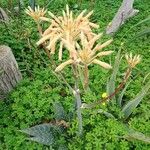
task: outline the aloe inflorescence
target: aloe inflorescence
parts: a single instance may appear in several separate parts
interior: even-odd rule
[[[90,21],[90,16],[92,15],[93,11],[86,13],[86,10],[83,10],[78,16],[74,15],[72,11],[68,9],[70,8],[66,4],[66,11],[62,11],[62,16],[57,16],[52,13],[53,12],[48,12],[49,16],[50,17],[46,17],[45,15],[47,11],[43,8],[44,9],[39,9],[41,8],[37,7],[34,12],[30,7],[26,11],[26,13],[32,17],[38,24],[38,29],[40,33],[40,38],[37,42],[36,44],[39,45],[44,45],[46,51],[49,56],[55,54],[56,50],[56,45],[60,44],[59,45],[58,55],[59,61],[62,61],[64,47],[69,53],[69,58],[63,62],[57,67],[55,69],[56,72],[59,72],[63,70],[66,66],[71,65],[75,65],[81,67],[84,73],[83,74],[85,79],[84,88],[88,88],[88,77],[89,75],[88,70],[88,66],[91,64],[97,64],[101,66],[106,69],[112,69],[111,65],[108,64],[99,60],[102,56],[110,55],[113,51],[102,51],[104,52],[100,51],[107,46],[112,42],[112,39],[109,40],[102,44],[97,43],[101,38],[103,34],[102,33],[98,34],[94,33],[93,30],[94,29],[99,27],[100,26]],[[40,21],[44,21],[48,23],[49,27],[45,30],[41,29],[40,25]]]

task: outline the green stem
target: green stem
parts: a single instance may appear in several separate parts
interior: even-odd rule
[[[81,136],[82,136],[83,128],[82,121],[82,117],[81,106],[82,104],[80,96],[80,92],[78,88],[76,87],[75,86],[74,95],[74,96],[76,100],[77,107],[77,111],[78,125],[78,135]]]
[[[88,66],[86,65],[84,65],[84,87],[85,91],[87,91],[89,82],[89,75]]]
[[[75,82],[75,86],[74,95],[76,101],[77,107],[77,112],[78,126],[78,135],[81,136],[83,132],[82,116],[81,108],[82,102],[81,100],[79,87],[78,82],[79,81],[78,76],[78,72],[77,65],[75,64],[73,64],[72,67],[74,75]]]

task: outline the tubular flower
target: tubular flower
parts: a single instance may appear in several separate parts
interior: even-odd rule
[[[68,60],[58,66],[55,70],[57,72],[61,71],[64,67],[68,65],[73,63],[73,60],[71,59]]]
[[[130,54],[126,54],[125,57],[129,66],[129,67],[134,68],[141,60],[141,59],[140,55],[137,55],[133,56],[131,52]]]
[[[47,11],[47,9],[46,11],[43,7],[41,10],[39,6],[35,7],[35,11],[29,6],[28,5],[28,9],[25,10],[26,14],[27,14],[32,17],[35,21],[35,22],[39,22],[40,21],[40,17],[44,17]]]
[[[61,61],[62,57],[62,50],[64,46],[64,44],[63,40],[67,41],[73,47],[75,47],[75,42],[73,41],[77,41],[79,38],[80,33],[82,32],[90,39],[95,35],[92,31],[92,28],[98,28],[99,26],[91,22],[90,22],[88,18],[92,15],[93,12],[92,11],[88,13],[88,14],[84,16],[86,10],[82,11],[77,17],[74,17],[72,11],[70,11],[68,5],[66,7],[66,13],[64,10],[62,13],[63,15],[58,17],[53,14],[54,13],[48,12],[51,18],[51,22],[50,26],[46,29],[42,36],[42,37],[37,43],[37,45],[39,45],[45,42],[46,42],[47,48],[48,49],[52,52],[50,53],[55,53],[55,46],[57,42],[60,42],[59,54],[59,58]],[[41,17],[42,18],[40,19],[45,21],[49,19],[47,18]],[[74,57],[75,55],[71,51],[70,55],[72,55],[69,57]],[[70,51],[70,48],[69,49]]]
[[[74,60],[74,64],[75,63],[76,63],[84,67],[85,65],[88,66],[93,63],[96,64],[100,65],[101,66],[106,69],[110,69],[112,68],[111,65],[108,64],[102,61],[101,61],[97,59],[103,56],[109,55],[114,51],[106,51],[98,52],[101,50],[112,42],[112,40],[108,40],[108,41],[102,44],[98,44],[95,46],[94,47],[96,40],[98,40],[102,35],[103,34],[96,35],[90,40],[88,40],[86,36],[85,36],[82,31],[81,35],[81,47],[76,41],[76,48],[75,46],[76,50],[75,48],[74,51],[72,46],[72,51],[76,52],[76,57],[78,58]],[[64,40],[64,43],[68,49],[70,47],[70,43],[69,45],[68,41]],[[56,71],[58,70],[56,67]],[[73,61],[71,62],[72,64],[73,62]],[[59,70],[60,72],[60,69]]]

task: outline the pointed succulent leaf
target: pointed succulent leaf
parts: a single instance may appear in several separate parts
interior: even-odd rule
[[[67,114],[64,109],[62,105],[63,104],[56,102],[58,103],[54,103],[54,111],[55,119],[58,120],[67,120]]]
[[[147,28],[143,30],[136,35],[135,38],[140,37],[146,35],[150,35],[150,28]]]
[[[119,68],[119,67],[121,60],[121,49],[120,49],[117,54],[115,61],[115,63],[113,67],[113,71],[111,76],[107,83],[107,91],[108,95],[112,94],[115,90],[115,86],[116,78]]]
[[[143,23],[150,21],[150,16],[148,16],[148,17],[144,19],[138,23],[133,26],[134,27],[135,27]]]
[[[108,112],[103,110],[104,109],[99,109],[95,112],[98,113],[103,114],[108,118],[115,118],[112,114]]]
[[[45,123],[47,124],[42,124],[34,126],[33,127],[21,130],[21,132],[28,134],[28,135],[32,137],[28,138],[30,140],[34,141],[47,145],[51,145],[55,142],[55,138],[58,133],[60,134],[61,133],[61,129],[60,131],[59,127],[55,126],[51,124]]]
[[[148,82],[147,83],[137,95],[135,98],[127,103],[122,110],[122,112],[124,115],[124,119],[126,119],[131,115],[133,111],[138,105],[144,97],[148,92],[148,91],[150,88],[150,81]]]
[[[132,81],[128,82],[122,91],[117,99],[117,103],[121,108],[122,104],[123,97],[128,87],[131,82]]]
[[[129,129],[128,133],[122,137],[128,140],[138,140],[142,141],[146,143],[149,143],[150,145],[150,137],[145,135],[146,134],[140,133],[142,132],[135,131],[132,129],[133,130]]]

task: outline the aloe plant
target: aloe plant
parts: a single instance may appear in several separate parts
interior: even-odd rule
[[[126,120],[131,115],[133,111],[139,104],[144,97],[148,92],[148,91],[150,88],[150,81],[148,82],[147,83],[137,95],[134,99],[129,101],[127,104],[122,106],[123,97],[131,81],[130,80],[127,84],[127,80],[125,80],[118,86],[120,88],[113,89],[114,91],[113,93],[117,94],[118,91],[122,89],[123,86],[119,86],[122,85],[124,85],[124,87],[123,89],[119,95],[116,99],[116,104],[121,108],[121,112],[123,115],[122,119]],[[115,85],[116,79],[117,74],[119,69],[119,65],[121,60],[120,50],[117,55],[117,57],[115,63],[113,72],[111,76],[109,84],[110,82],[111,84],[106,85],[113,88],[113,85]],[[131,69],[129,72],[128,78],[131,74],[132,69],[133,68],[139,63],[141,58],[140,57],[139,55],[133,57],[131,53],[130,55],[126,55],[126,59],[128,63],[129,67],[129,69]],[[112,95],[114,94],[110,94],[109,98]],[[128,73],[128,68],[127,71]],[[118,90],[115,89],[120,89]]]

